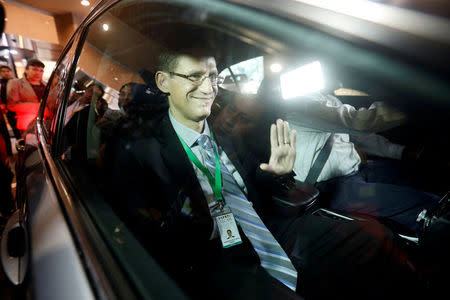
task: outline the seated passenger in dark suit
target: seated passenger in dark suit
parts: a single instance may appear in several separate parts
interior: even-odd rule
[[[207,53],[197,51],[162,54],[155,77],[158,88],[168,95],[169,109],[158,118],[146,121],[130,132],[123,131],[109,146],[106,152],[111,198],[114,209],[150,253],[177,283],[192,297],[228,298],[287,299],[297,297],[291,290],[310,298],[341,297],[360,299],[387,297],[397,289],[407,293],[412,290],[404,288],[414,280],[406,268],[408,259],[397,247],[389,231],[376,221],[350,222],[309,215],[287,219],[273,214],[270,210],[271,194],[282,193],[289,182],[295,157],[295,132],[291,132],[287,123],[280,120],[270,128],[271,153],[269,162],[260,165],[246,164],[230,143],[211,132],[207,119],[218,90],[218,74],[215,59]],[[230,245],[226,240],[228,228],[235,236],[238,232],[241,239]],[[225,219],[231,223],[221,223]]]

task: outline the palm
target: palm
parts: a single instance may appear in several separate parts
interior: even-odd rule
[[[278,119],[276,123],[271,125],[270,133],[271,149],[271,155],[268,163],[262,164],[260,166],[262,170],[278,175],[282,175],[290,173],[293,169],[296,155],[296,133],[294,129],[291,133],[289,128],[289,124]]]

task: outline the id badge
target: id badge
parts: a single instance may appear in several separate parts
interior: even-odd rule
[[[222,214],[215,217],[219,232],[222,244],[224,248],[228,248],[242,243],[242,241],[233,215],[230,211],[229,213]]]

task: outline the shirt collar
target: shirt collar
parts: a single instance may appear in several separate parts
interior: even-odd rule
[[[186,144],[190,147],[194,146],[194,145],[198,139],[202,134],[205,135],[210,136],[210,130],[207,122],[205,119],[205,124],[203,132],[201,134],[193,130],[182,124],[175,119],[171,113],[169,108],[168,112],[170,121],[177,134],[181,137]]]

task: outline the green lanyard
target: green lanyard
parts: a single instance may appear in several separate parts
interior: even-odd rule
[[[213,178],[211,174],[208,170],[198,159],[195,155],[190,148],[178,134],[177,135],[182,144],[185,151],[191,161],[201,170],[203,174],[207,177],[215,196],[215,199],[221,203],[223,202],[222,191],[222,179],[220,167],[220,160],[216,149],[213,142],[213,135],[211,131],[211,141],[215,156],[215,178]]]

